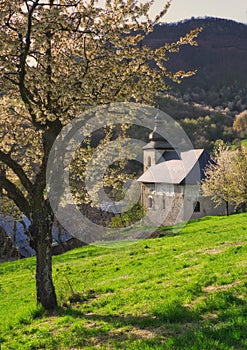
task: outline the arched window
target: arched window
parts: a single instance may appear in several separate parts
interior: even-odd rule
[[[163,203],[163,209],[166,209],[166,200],[165,196],[163,196],[163,200],[162,205]]]
[[[154,205],[153,199],[152,195],[151,197],[150,195],[148,198],[148,208],[151,209],[153,208],[153,203]]]
[[[151,158],[152,157],[148,156],[147,161],[147,166],[150,167],[151,165]]]
[[[200,212],[200,203],[198,200],[194,205],[194,212]]]

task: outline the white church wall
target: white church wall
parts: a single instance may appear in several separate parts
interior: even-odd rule
[[[172,225],[179,222],[200,218],[205,216],[226,215],[226,209],[224,204],[215,208],[215,204],[209,196],[202,196],[200,192],[200,185],[177,185],[160,183],[158,184],[151,183],[147,184],[142,184],[142,199],[144,207],[149,210],[153,211],[152,215],[157,217],[157,221],[160,222],[160,217],[165,218],[163,223],[165,226]]]

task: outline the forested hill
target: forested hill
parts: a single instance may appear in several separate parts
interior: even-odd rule
[[[173,70],[183,69],[186,70],[197,69],[198,73],[193,77],[184,80],[181,86],[184,89],[189,87],[193,89],[195,86],[205,89],[210,89],[212,85],[219,88],[225,85],[231,85],[237,81],[241,86],[246,84],[247,64],[247,25],[228,20],[216,18],[212,18],[196,19],[192,17],[192,19],[177,23],[157,25],[153,33],[150,34],[146,43],[152,47],[157,47],[162,45],[162,43],[176,41],[192,29],[202,27],[203,31],[198,35],[198,47],[193,47],[187,46],[182,48],[180,54],[171,54],[171,58],[167,66]]]
[[[177,23],[156,25],[153,32],[149,34],[144,43],[152,48],[159,47],[167,42],[175,42],[195,28],[202,27],[202,31],[197,38],[198,46],[184,46],[179,53],[170,53],[169,60],[166,65],[171,71],[184,70],[198,70],[194,76],[184,79],[181,84],[169,83],[173,89],[159,94],[157,104],[161,110],[167,113],[180,123],[196,148],[204,148],[211,152],[217,140],[222,140],[227,143],[239,143],[242,137],[233,130],[233,124],[235,116],[247,109],[247,25],[228,20],[216,18],[193,18]],[[143,131],[134,129],[132,136],[138,132],[144,141],[148,141],[148,133],[141,135]]]
[[[159,108],[171,115],[174,119],[178,120],[191,139],[195,147],[212,149],[216,140],[220,139],[228,143],[238,142],[239,137],[233,129],[233,123],[236,115],[247,109],[247,25],[228,20],[216,18],[193,18],[177,23],[156,25],[154,31],[147,37],[145,44],[154,48],[159,47],[166,42],[178,41],[180,37],[186,35],[190,30],[200,27],[204,28],[197,38],[198,46],[183,46],[179,53],[170,53],[167,68],[172,71],[182,70],[198,70],[194,76],[184,79],[180,85],[170,82],[171,90],[160,94],[158,101]]]

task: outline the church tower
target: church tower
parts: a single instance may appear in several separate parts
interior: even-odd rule
[[[149,135],[149,143],[143,147],[143,156],[144,172],[151,166],[158,164],[159,161],[165,152],[172,151],[174,151],[174,148],[172,146],[159,132],[161,132],[163,128],[164,121],[160,119],[159,120],[157,116],[155,118],[155,125],[153,130]]]

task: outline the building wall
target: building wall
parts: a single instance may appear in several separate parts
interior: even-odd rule
[[[200,204],[200,212],[194,212],[191,218],[192,220],[206,216],[217,216],[226,215],[226,207],[223,203],[222,205],[216,207],[215,205],[216,205],[212,200],[210,196],[203,196],[201,195],[198,200]],[[231,207],[229,212],[233,212],[233,207]]]
[[[157,216],[157,222],[162,222],[165,226],[174,224],[179,222],[186,221],[206,216],[223,215],[227,214],[224,204],[216,208],[214,203],[209,196],[201,196],[199,185],[185,185],[162,184],[146,183],[142,185],[142,201],[144,206],[149,211],[153,211],[152,215]]]

